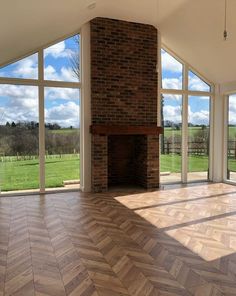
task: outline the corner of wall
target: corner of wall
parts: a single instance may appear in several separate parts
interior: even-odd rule
[[[81,126],[81,155],[80,160],[81,158],[80,168],[81,174],[80,178],[81,182],[81,190],[84,192],[91,192],[91,136],[90,132],[91,118],[91,74],[90,41],[90,23],[87,23],[82,26],[81,31],[81,51],[82,63],[81,67],[82,71],[81,75],[82,79],[81,96],[81,104],[80,108]]]

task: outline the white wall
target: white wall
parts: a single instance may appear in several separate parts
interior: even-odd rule
[[[80,171],[81,171],[80,178],[80,182],[81,190],[85,192],[91,192],[91,135],[89,130],[91,123],[91,92],[90,73],[91,69],[90,52],[90,23],[84,24],[81,29],[81,54],[82,58],[81,65],[82,71],[81,75],[82,79],[81,98],[81,106],[80,110],[81,120],[81,127],[80,131],[81,133],[80,140],[81,144],[80,153],[81,164]]]
[[[212,159],[212,181],[217,182],[222,182],[223,180],[223,175],[224,159],[223,154],[224,156],[224,127],[223,123],[224,119],[224,97],[220,91],[220,86],[216,84],[215,89],[215,96],[214,96],[212,104],[213,104],[212,108],[213,114],[212,122],[213,126],[213,140],[212,138],[213,143],[211,146],[212,154],[213,152]]]

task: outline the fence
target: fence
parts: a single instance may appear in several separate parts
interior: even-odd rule
[[[236,141],[230,140],[228,142],[228,157],[236,158]]]
[[[188,154],[199,156],[204,156],[209,154],[209,146],[208,142],[196,141],[189,141],[188,144]],[[182,148],[181,142],[177,141],[173,142],[168,140],[163,142],[162,145],[162,154],[181,154],[181,146]]]
[[[21,161],[32,160],[36,160],[40,157],[37,155],[26,155],[8,156],[0,155],[0,162],[8,162]],[[72,158],[79,157],[79,155],[78,153],[75,153],[71,154],[57,154],[51,155],[47,154],[45,155],[45,159],[50,159],[67,158]]]

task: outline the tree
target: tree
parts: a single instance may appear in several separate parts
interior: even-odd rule
[[[77,77],[79,81],[80,79],[80,50],[79,52],[80,44],[80,37],[81,36],[77,35],[73,37],[74,39],[74,41],[77,46],[77,50],[72,52],[71,54],[70,63],[71,61],[72,70],[76,79]]]

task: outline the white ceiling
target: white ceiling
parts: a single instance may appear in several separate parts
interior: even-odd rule
[[[223,41],[224,17],[224,0],[106,0],[97,0],[95,9],[88,9],[88,5],[96,1],[94,0],[0,0],[0,65],[25,55],[60,38],[77,31],[84,23],[97,16],[102,16],[152,24],[158,27],[161,31],[163,43],[175,52],[211,81],[217,83],[222,83],[236,80],[236,19],[234,15],[236,8],[236,0],[228,0],[228,32],[229,36],[227,41]]]

